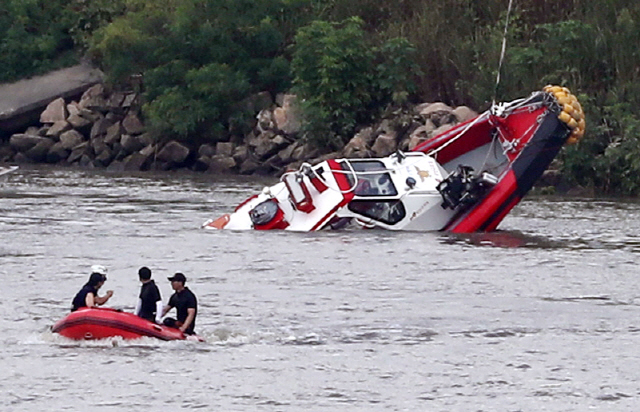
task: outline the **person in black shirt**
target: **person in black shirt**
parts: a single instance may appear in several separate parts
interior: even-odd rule
[[[169,318],[164,319],[164,325],[179,328],[183,333],[194,336],[197,311],[197,298],[185,285],[186,279],[185,275],[181,273],[175,273],[173,277],[168,278],[171,282],[172,287],[175,292],[170,298],[168,304],[164,307],[162,315],[164,316],[170,310],[175,307],[177,314],[177,319]]]
[[[138,316],[152,322],[161,323],[162,307],[162,302],[160,292],[155,282],[151,279],[152,271],[147,267],[141,267],[138,272],[139,278],[142,284],[140,291],[139,298],[134,313]]]
[[[88,307],[91,308],[105,304],[113,294],[113,290],[108,290],[105,296],[98,296],[98,291],[103,285],[107,278],[106,276],[107,270],[104,266],[96,265],[92,266],[92,272],[87,283],[83,287],[75,296],[72,302],[72,306],[71,310],[72,312],[84,307]]]

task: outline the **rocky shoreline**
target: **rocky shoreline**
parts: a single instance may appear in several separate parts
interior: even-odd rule
[[[157,139],[146,127],[140,115],[140,96],[133,92],[109,92],[103,84],[96,84],[85,91],[78,101],[59,98],[51,102],[40,115],[40,123],[10,137],[7,144],[0,148],[0,162],[21,164],[30,163],[44,163],[74,166],[84,168],[105,168],[112,171],[169,170],[185,169],[213,173],[280,175],[286,170],[296,168],[303,162],[315,163],[324,159],[341,157],[360,158],[386,156],[398,150],[410,150],[421,142],[477,115],[474,111],[464,106],[453,108],[439,102],[419,104],[407,111],[390,116],[377,124],[361,129],[340,152],[325,153],[300,139],[301,121],[296,105],[296,96],[288,94],[279,95],[274,98],[267,92],[260,93],[241,103],[256,115],[250,132],[235,141],[208,143],[193,147],[181,141]]]

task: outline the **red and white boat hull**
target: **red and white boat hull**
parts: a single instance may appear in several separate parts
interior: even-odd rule
[[[76,340],[91,340],[118,337],[125,339],[137,339],[143,337],[151,337],[166,341],[173,340],[183,340],[189,338],[178,329],[156,324],[132,314],[108,308],[82,308],[73,312],[54,324],[52,331],[68,338]]]
[[[207,222],[202,226],[209,229],[256,230],[280,229],[298,231],[311,231],[345,226],[345,222],[354,223],[366,228],[375,227],[391,230],[405,230],[424,231],[443,230],[460,233],[492,231],[533,186],[566,142],[575,143],[584,133],[584,115],[577,99],[564,88],[548,85],[544,91],[534,93],[528,98],[492,106],[490,110],[424,142],[409,153],[398,153],[380,159],[341,159],[329,160],[313,166],[305,164],[298,171],[286,173],[278,184],[266,188],[243,203],[232,213]]]

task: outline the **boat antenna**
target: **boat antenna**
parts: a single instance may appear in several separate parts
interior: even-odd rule
[[[509,0],[508,10],[507,13],[504,31],[503,36],[501,52],[498,69],[497,73],[493,99],[492,106],[495,106],[496,102],[496,97],[501,75],[501,70],[503,63],[506,48],[507,36],[509,22],[512,6],[513,0]]]

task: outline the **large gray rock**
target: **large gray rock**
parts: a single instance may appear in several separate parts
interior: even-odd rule
[[[123,149],[129,153],[133,153],[138,151],[145,147],[146,145],[140,138],[139,136],[135,136],[127,134],[123,134],[120,139],[120,143]]]
[[[145,156],[152,158],[155,157],[157,150],[158,146],[155,144],[150,144],[139,151],[139,152]]]
[[[67,118],[67,121],[73,128],[85,133],[89,134],[92,126],[92,121],[84,117],[79,114],[72,114]]]
[[[248,148],[245,144],[240,146],[236,147],[235,151],[234,149],[233,157],[237,164],[241,165],[250,157],[250,153]]]
[[[112,145],[117,142],[120,142],[123,134],[124,130],[120,122],[116,122],[116,123],[110,126],[107,130],[105,136],[105,144]]]
[[[215,155],[210,161],[208,171],[214,173],[230,173],[235,166],[237,165],[233,157],[224,155]]]
[[[283,96],[283,102],[282,107],[278,107],[273,110],[273,118],[276,128],[288,135],[294,135],[299,132],[300,132],[302,123],[300,119],[301,117],[300,111],[296,103],[297,99],[295,95],[288,94]]]
[[[188,156],[190,152],[189,148],[178,142],[174,140],[172,140],[165,145],[158,153],[156,159],[161,162],[175,164],[180,164],[184,162]]]
[[[84,168],[90,169],[94,169],[95,167],[92,160],[91,156],[87,154],[83,154],[78,162],[78,165]]]
[[[71,129],[72,128],[71,124],[64,120],[53,123],[53,125],[47,130],[46,135],[47,137],[58,138],[63,133]]]
[[[217,142],[215,152],[216,155],[227,156],[232,156],[234,151],[235,146],[233,143],[229,142]]]
[[[478,116],[478,113],[466,106],[457,106],[452,112],[452,113],[456,118],[458,122],[465,122],[474,118]]]
[[[309,143],[307,143],[301,146],[300,146],[294,150],[293,154],[293,158],[297,161],[306,161],[315,158],[319,156],[320,150],[315,146]]]
[[[48,139],[44,139],[37,144],[33,147],[25,152],[24,151],[24,155],[26,156],[34,162],[39,163],[44,162],[46,159],[50,149],[54,144],[53,140]]]
[[[249,157],[240,165],[239,172],[242,174],[253,174],[260,167],[260,163],[259,163],[255,160]]]
[[[366,128],[357,133],[345,146],[342,151],[342,156],[349,158],[365,158],[370,157],[369,143],[370,144],[376,141],[370,137],[373,136],[373,128]]]
[[[90,133],[90,139],[94,139],[98,137],[102,137],[105,136],[108,130],[112,125],[111,121],[105,118],[101,118],[93,124]]]
[[[100,152],[96,151],[96,156],[93,163],[97,166],[105,167],[109,165],[113,159],[114,159],[115,155],[108,146],[104,145],[105,146],[100,147]]]
[[[77,115],[81,114],[80,113],[80,109],[78,105],[78,102],[72,101],[71,103],[67,104],[67,110],[68,116]]]
[[[131,112],[124,118],[122,124],[127,134],[135,135],[143,133],[145,129],[143,124],[135,113]]]
[[[84,136],[77,131],[72,129],[68,131],[61,134],[60,137],[60,142],[63,148],[73,150],[75,147],[84,142]]]
[[[64,148],[61,142],[57,142],[50,148],[46,156],[46,163],[58,163],[68,158],[69,154],[70,154],[70,150]]]
[[[34,162],[25,155],[26,154],[21,153],[17,153],[13,158],[13,162],[16,163],[20,164],[27,163],[32,163]]]
[[[198,155],[197,159],[196,160],[191,167],[191,169],[198,172],[202,172],[207,170],[209,169],[209,165],[211,161],[211,157],[202,155]]]
[[[455,124],[449,123],[447,124],[443,124],[437,128],[432,132],[432,136],[437,136],[449,130],[455,126]]]
[[[44,141],[50,141],[50,139],[40,136],[29,134],[13,134],[10,139],[10,147],[16,151],[22,153],[27,151],[34,147],[38,144]]]
[[[279,135],[275,135],[272,133],[262,133],[258,138],[257,145],[254,151],[255,154],[258,159],[264,159],[269,158],[288,145],[289,143],[283,136]]]
[[[123,109],[128,109],[136,103],[138,95],[134,93],[131,93],[126,95],[121,105]]]
[[[101,119],[105,117],[102,113],[94,111],[87,109],[81,108],[79,111],[79,115],[90,121],[92,123],[94,123]]]
[[[51,124],[60,121],[66,120],[68,114],[65,102],[63,98],[58,98],[49,103],[46,108],[42,113],[40,117],[40,123]]]
[[[106,103],[110,110],[116,110],[120,109],[123,102],[125,98],[125,93],[115,92],[110,95],[107,99]]]
[[[275,121],[273,117],[273,113],[271,109],[263,109],[258,113],[257,118],[257,127],[260,133],[271,131],[276,129],[276,125]]]
[[[101,137],[90,140],[89,142],[93,152],[96,156],[103,152],[104,151],[109,149],[108,145],[105,143],[104,138]]]
[[[290,163],[294,161],[293,154],[296,148],[302,145],[297,141],[291,144],[290,144],[286,147],[277,153],[278,158],[281,163],[285,164]]]
[[[421,117],[426,120],[430,120],[438,127],[443,124],[451,123],[456,121],[456,119],[452,112],[454,110],[449,106],[441,102],[437,102],[435,103],[425,103],[417,106],[416,110]]]
[[[211,144],[206,143],[208,144],[202,144],[198,150],[198,156],[201,157],[205,157],[209,158],[213,157],[216,153],[216,147]]]
[[[397,136],[395,135],[384,134],[377,137],[375,142],[371,149],[375,157],[384,157],[389,155],[397,150]]]
[[[109,107],[105,98],[105,87],[101,84],[96,84],[90,88],[85,91],[82,96],[77,106],[81,109],[87,109],[104,113],[108,111]]]
[[[67,163],[72,164],[78,162],[85,156],[89,156],[91,153],[91,149],[88,142],[83,142],[73,147],[66,161]]]
[[[410,135],[408,143],[408,149],[412,150],[420,144],[427,140],[431,137],[433,132],[436,128],[432,121],[428,119],[424,125],[420,126],[413,131]]]
[[[124,162],[120,160],[113,160],[108,166],[106,169],[107,171],[112,172],[120,173],[125,171]]]

